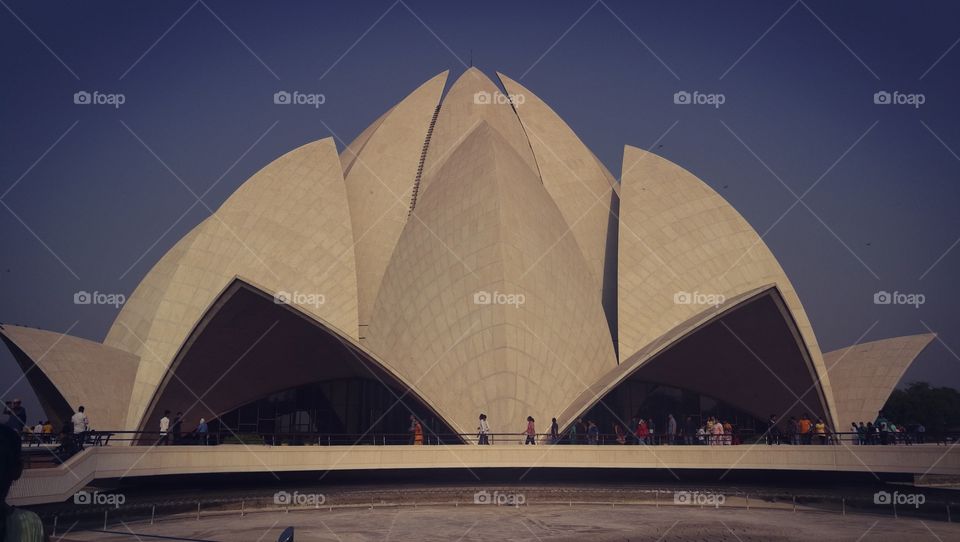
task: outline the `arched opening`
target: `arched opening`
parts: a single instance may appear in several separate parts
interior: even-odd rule
[[[139,428],[143,431],[157,431],[160,418],[169,410],[171,420],[182,412],[181,433],[193,432],[201,417],[210,422],[211,433],[219,433],[227,442],[247,439],[272,443],[352,444],[356,442],[405,443],[411,413],[423,422],[427,442],[463,442],[433,409],[363,349],[315,319],[238,279],[224,291],[189,337],[160,385]]]
[[[620,376],[616,384],[575,418],[595,421],[603,432],[612,432],[613,422],[629,427],[636,418],[653,419],[658,433],[664,430],[668,413],[673,415],[680,428],[690,416],[699,424],[709,416],[739,425],[745,435],[762,428],[771,414],[782,420],[807,414],[814,420],[821,417],[829,427],[831,422],[819,380],[807,350],[778,290],[771,287],[742,301],[688,332],[652,358]]]

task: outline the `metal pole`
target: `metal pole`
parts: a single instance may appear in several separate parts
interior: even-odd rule
[[[845,498],[842,498],[842,515],[846,516],[845,511]]]
[[[156,505],[153,505],[151,511],[151,517],[150,524],[153,525],[154,523],[155,515],[155,511]]]
[[[242,499],[241,504],[241,517],[244,517],[245,513],[245,499]]]
[[[659,490],[656,490],[655,496],[656,495],[655,499],[656,503],[656,508],[659,508]]]
[[[750,508],[749,494],[746,494],[746,507],[748,511]]]
[[[58,516],[54,516],[53,527],[53,531],[52,536],[56,537],[57,532],[58,520]],[[948,507],[948,518],[949,516],[949,505]]]
[[[199,500],[197,503],[197,513],[196,518],[198,522],[200,519],[201,508],[201,504]]]
[[[796,495],[792,496],[793,508],[793,512],[796,512]]]
[[[892,499],[891,499],[893,506],[893,514],[895,519],[898,519],[898,517],[896,505],[896,499],[894,498]]]
[[[951,517],[950,504],[949,502],[946,504],[947,518],[948,523],[952,522],[951,521]]]
[[[104,510],[104,523],[103,530],[105,530],[107,529],[108,517],[108,510]]]

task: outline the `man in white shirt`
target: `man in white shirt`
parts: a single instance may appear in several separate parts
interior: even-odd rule
[[[168,409],[164,414],[160,421],[160,438],[157,445],[164,445],[168,444],[167,438],[169,430],[170,424],[170,417],[169,419],[170,412]]]
[[[72,416],[71,421],[73,428],[74,436],[80,449],[82,450],[86,439],[86,434],[89,428],[89,420],[85,412],[85,406],[79,406],[77,412]]]

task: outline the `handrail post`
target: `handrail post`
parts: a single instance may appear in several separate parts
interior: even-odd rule
[[[155,520],[155,511],[156,505],[153,505],[151,509],[151,517],[150,524],[153,525]]]
[[[108,509],[105,509],[104,512],[104,521],[103,530],[107,530],[108,518]]]

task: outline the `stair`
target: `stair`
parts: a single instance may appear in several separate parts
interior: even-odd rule
[[[428,149],[432,135],[440,110],[441,105],[437,105],[431,119],[425,138],[411,194],[411,199],[408,212],[408,218],[411,216],[416,204]]]

